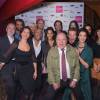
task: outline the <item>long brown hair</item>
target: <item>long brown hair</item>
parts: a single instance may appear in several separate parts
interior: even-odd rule
[[[45,41],[48,42],[48,38],[47,35],[49,30],[51,30],[53,34],[53,41],[55,38],[54,34],[55,36],[54,31],[55,30],[51,27],[48,27],[45,32]]]

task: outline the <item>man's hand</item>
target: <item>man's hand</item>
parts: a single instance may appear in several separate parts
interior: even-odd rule
[[[53,83],[52,85],[55,91],[56,90],[60,88],[60,83]]]
[[[0,71],[2,69],[5,63],[0,63]]]
[[[77,83],[77,82],[73,80],[72,82],[71,80],[70,86],[71,88],[75,88]]]

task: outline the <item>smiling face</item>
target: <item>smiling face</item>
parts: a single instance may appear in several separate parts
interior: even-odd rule
[[[52,30],[48,30],[47,33],[47,39],[49,40],[53,39],[54,34]]]
[[[42,35],[42,31],[40,29],[36,29],[34,34],[34,38],[38,41],[41,40]]]
[[[68,35],[69,41],[73,41],[74,42],[75,41],[77,36],[76,37],[77,32],[75,31],[69,31]]]
[[[82,30],[79,34],[78,38],[80,43],[85,43],[85,42],[87,38],[87,33],[83,31]]]
[[[16,21],[16,29],[19,31],[21,31],[24,26],[23,27],[23,22],[19,21]]]
[[[58,48],[62,49],[66,47],[67,43],[67,39],[65,34],[63,33],[59,33],[57,36],[56,40],[57,46]]]
[[[22,39],[28,40],[30,36],[30,30],[28,28],[24,28],[22,32],[21,31],[21,35]]]
[[[34,32],[36,28],[35,22],[34,24],[33,22],[31,26],[30,24],[30,28],[34,36]]]
[[[37,24],[37,28],[41,29],[42,31],[44,28],[45,24],[44,19],[43,21],[42,19],[38,21]]]
[[[7,35],[12,36],[15,34],[15,29],[16,31],[15,25],[13,23],[9,23],[6,28]]]
[[[56,22],[55,25],[55,29],[58,33],[59,32],[62,30],[62,26],[60,22]]]

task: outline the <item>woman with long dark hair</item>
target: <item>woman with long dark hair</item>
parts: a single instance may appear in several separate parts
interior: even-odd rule
[[[13,74],[12,74],[14,78],[15,84],[17,81],[20,85],[23,92],[24,100],[32,100],[32,94],[34,90],[35,86],[34,86],[36,78],[37,78],[37,69],[36,58],[34,52],[28,42],[28,40],[30,36],[30,34],[31,32],[29,27],[24,27],[22,31],[21,32],[21,39],[19,41],[15,41],[10,47],[7,52],[5,52],[4,56],[3,54],[0,60],[0,62],[3,62],[3,66],[9,62],[13,57],[14,59],[15,65],[13,65],[14,69],[13,70]]]
[[[69,23],[69,29],[72,28],[76,29],[78,33],[79,30],[79,27],[77,21],[73,20]]]
[[[80,66],[80,80],[78,85],[78,89],[79,93],[78,91],[79,96],[81,95],[84,97],[82,98],[79,97],[79,99],[80,100],[80,99],[85,100],[92,100],[91,88],[90,77],[90,67],[92,63],[93,58],[93,54],[91,48],[87,45],[86,41],[88,32],[87,34],[87,31],[85,29],[81,29],[79,30],[78,39],[79,39],[77,47],[77,52],[79,56]]]
[[[55,36],[54,29],[52,27],[48,27],[45,32],[45,41],[43,43],[44,50],[43,48],[44,52],[44,62],[46,66],[47,64],[46,63],[46,59],[48,54],[48,50],[49,51],[51,47],[55,46],[55,38],[54,34]]]

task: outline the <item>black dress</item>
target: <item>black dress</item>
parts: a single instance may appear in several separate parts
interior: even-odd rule
[[[19,49],[18,50],[18,46],[19,42],[17,41],[15,41],[10,47],[6,53],[5,51],[5,54],[1,56],[0,55],[0,60],[1,62],[5,62],[5,64],[9,63],[9,60],[10,62],[12,58],[14,58],[13,60],[14,64],[12,65],[13,69],[13,73],[12,76],[15,82],[18,81],[21,86],[21,87],[26,95],[30,95],[33,91],[35,87],[34,84],[35,84],[35,80],[33,79],[34,67],[33,63],[36,62],[37,62],[36,59],[34,51],[33,51],[31,46],[30,45],[30,50],[26,52]]]
[[[34,86],[35,82],[33,78],[34,68],[33,69],[34,66],[33,65],[32,54],[31,50],[26,52],[23,51],[17,48],[15,52],[15,59],[16,63],[15,72],[15,79],[19,81],[22,87],[22,88],[26,94],[28,94],[32,93],[35,87]]]

